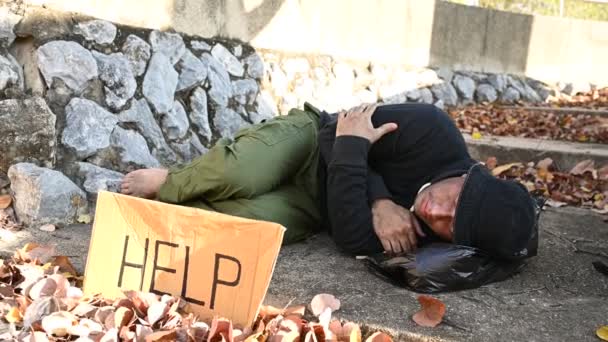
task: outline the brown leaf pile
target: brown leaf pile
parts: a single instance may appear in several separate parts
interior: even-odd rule
[[[558,106],[579,107],[591,109],[608,109],[608,88],[604,88],[602,89],[597,89],[587,93],[574,95],[574,96],[563,98],[554,103]]]
[[[11,331],[0,335],[1,341],[55,341],[106,342],[119,341],[148,342],[172,341],[235,342],[263,342],[267,341],[304,342],[330,341],[362,342],[361,328],[356,323],[331,320],[332,312],[339,309],[340,303],[333,295],[321,294],[314,297],[310,307],[318,318],[318,322],[307,321],[305,305],[299,305],[281,309],[269,306],[262,307],[256,320],[251,327],[235,327],[229,319],[216,318],[209,322],[199,321],[193,314],[184,312],[185,304],[180,299],[167,295],[159,296],[155,294],[135,291],[124,291],[125,297],[113,300],[97,296],[84,296],[80,288],[82,280],[66,256],[56,256],[54,247],[31,243],[16,251],[11,260],[0,260],[0,316],[11,325]],[[390,336],[381,332],[376,332],[367,338],[365,342],[392,341]]]
[[[603,143],[608,144],[608,118],[599,116],[562,114],[526,110],[522,108],[504,108],[492,105],[478,105],[462,108],[454,108],[448,111],[459,128],[466,133],[478,132],[482,135],[510,136],[530,138],[548,139],[590,143]]]
[[[515,163],[497,166],[496,158],[491,157],[485,163],[495,176],[505,179],[519,180],[532,194],[541,195],[549,199],[547,204],[551,206],[573,205],[589,208],[601,214],[608,214],[608,164],[596,170],[593,160],[583,160],[566,173],[557,169],[549,157],[536,163],[532,162],[526,164],[520,163]]]

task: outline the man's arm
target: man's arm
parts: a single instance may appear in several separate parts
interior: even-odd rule
[[[328,166],[327,191],[328,209],[333,238],[338,246],[350,254],[367,254],[376,253],[382,250],[383,246],[373,230],[373,219],[371,209],[367,199],[367,179],[368,173],[367,156],[371,142],[365,138],[353,136],[338,136],[334,143],[332,156]]]
[[[391,199],[392,196],[385,183],[381,175],[372,169],[368,167],[367,184],[368,188],[367,192],[370,205],[371,205],[376,201],[382,199]]]
[[[353,253],[366,254],[379,251],[380,244],[387,251],[397,253],[414,249],[416,244],[414,229],[420,229],[416,220],[405,208],[400,207],[384,196],[389,195],[381,177],[376,174],[369,178],[367,158],[370,146],[384,135],[397,129],[397,124],[388,123],[375,128],[371,121],[376,106],[362,106],[340,115],[336,131],[336,138],[328,167],[328,209],[334,238],[337,244],[347,251]],[[380,189],[375,189],[377,198],[373,202],[373,210],[368,199],[368,184],[369,180],[380,182]]]

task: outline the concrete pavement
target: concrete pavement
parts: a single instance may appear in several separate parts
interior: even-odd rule
[[[539,256],[531,260],[523,272],[505,281],[477,289],[436,295],[447,305],[446,323],[434,328],[418,328],[410,318],[418,309],[417,294],[387,283],[371,274],[361,262],[337,252],[330,238],[325,235],[318,235],[305,242],[283,247],[265,303],[283,307],[289,303],[309,303],[314,295],[320,293],[332,293],[342,301],[342,309],[336,313],[337,317],[358,322],[364,325],[364,329],[382,329],[390,332],[400,341],[596,341],[595,328],[608,324],[608,278],[593,269],[591,262],[597,260],[608,262],[608,224],[602,221],[602,217],[587,210],[573,208],[547,209],[542,215]],[[0,250],[3,257],[30,241],[56,244],[60,253],[70,256],[78,270],[84,270],[91,227],[84,225],[75,225],[49,233],[33,230],[24,230],[13,235],[3,234],[0,243]]]

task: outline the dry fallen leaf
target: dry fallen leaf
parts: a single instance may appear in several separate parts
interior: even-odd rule
[[[485,163],[486,167],[490,170],[493,170],[497,165],[497,158],[492,156],[487,159]]]
[[[60,337],[66,336],[70,328],[77,323],[76,317],[70,313],[65,311],[58,311],[50,314],[42,319],[42,327],[44,331],[48,334],[53,335]]]
[[[519,163],[512,163],[499,166],[495,167],[492,171],[492,173],[494,176],[498,176],[514,167],[523,167],[523,164],[518,162]]]
[[[9,207],[12,203],[12,197],[9,195],[0,195],[0,209],[5,209]]]
[[[57,284],[55,280],[51,278],[44,278],[36,282],[29,291],[29,297],[33,300],[35,300],[45,296],[51,296],[56,292],[57,288]]]
[[[594,167],[595,164],[593,160],[583,160],[575,165],[570,171],[570,174],[577,175],[582,175],[586,172],[590,172],[596,174],[596,175],[595,179],[597,177],[597,173]]]
[[[4,317],[9,323],[17,323],[22,321],[23,317],[21,314],[20,310],[16,307],[12,307],[7,313]]]
[[[604,341],[608,341],[608,326],[601,326],[601,327],[597,329],[596,334],[600,339]]]
[[[365,342],[391,342],[393,341],[391,337],[385,333],[381,332],[375,332],[375,333],[368,337]]]
[[[418,300],[422,307],[420,311],[413,315],[413,319],[418,325],[426,327],[434,327],[441,323],[446,310],[445,304],[438,299],[427,295],[418,295]]]
[[[559,201],[556,201],[552,199],[546,199],[548,200],[544,203],[547,205],[551,207],[556,208],[562,207],[567,205],[567,203]]]
[[[311,310],[314,315],[318,316],[325,311],[326,308],[330,308],[332,312],[339,310],[340,306],[340,301],[330,294],[319,294],[312,298],[311,305]]]

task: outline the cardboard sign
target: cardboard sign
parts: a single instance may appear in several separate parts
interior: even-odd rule
[[[84,292],[88,294],[99,293],[109,298],[124,297],[123,290],[137,290],[177,296],[189,303],[188,309],[204,320],[217,316],[225,317],[244,327],[252,323],[263,300],[271,279],[285,229],[280,224],[246,219],[198,209],[168,204],[107,192],[99,192],[96,213],[85,273]]]

